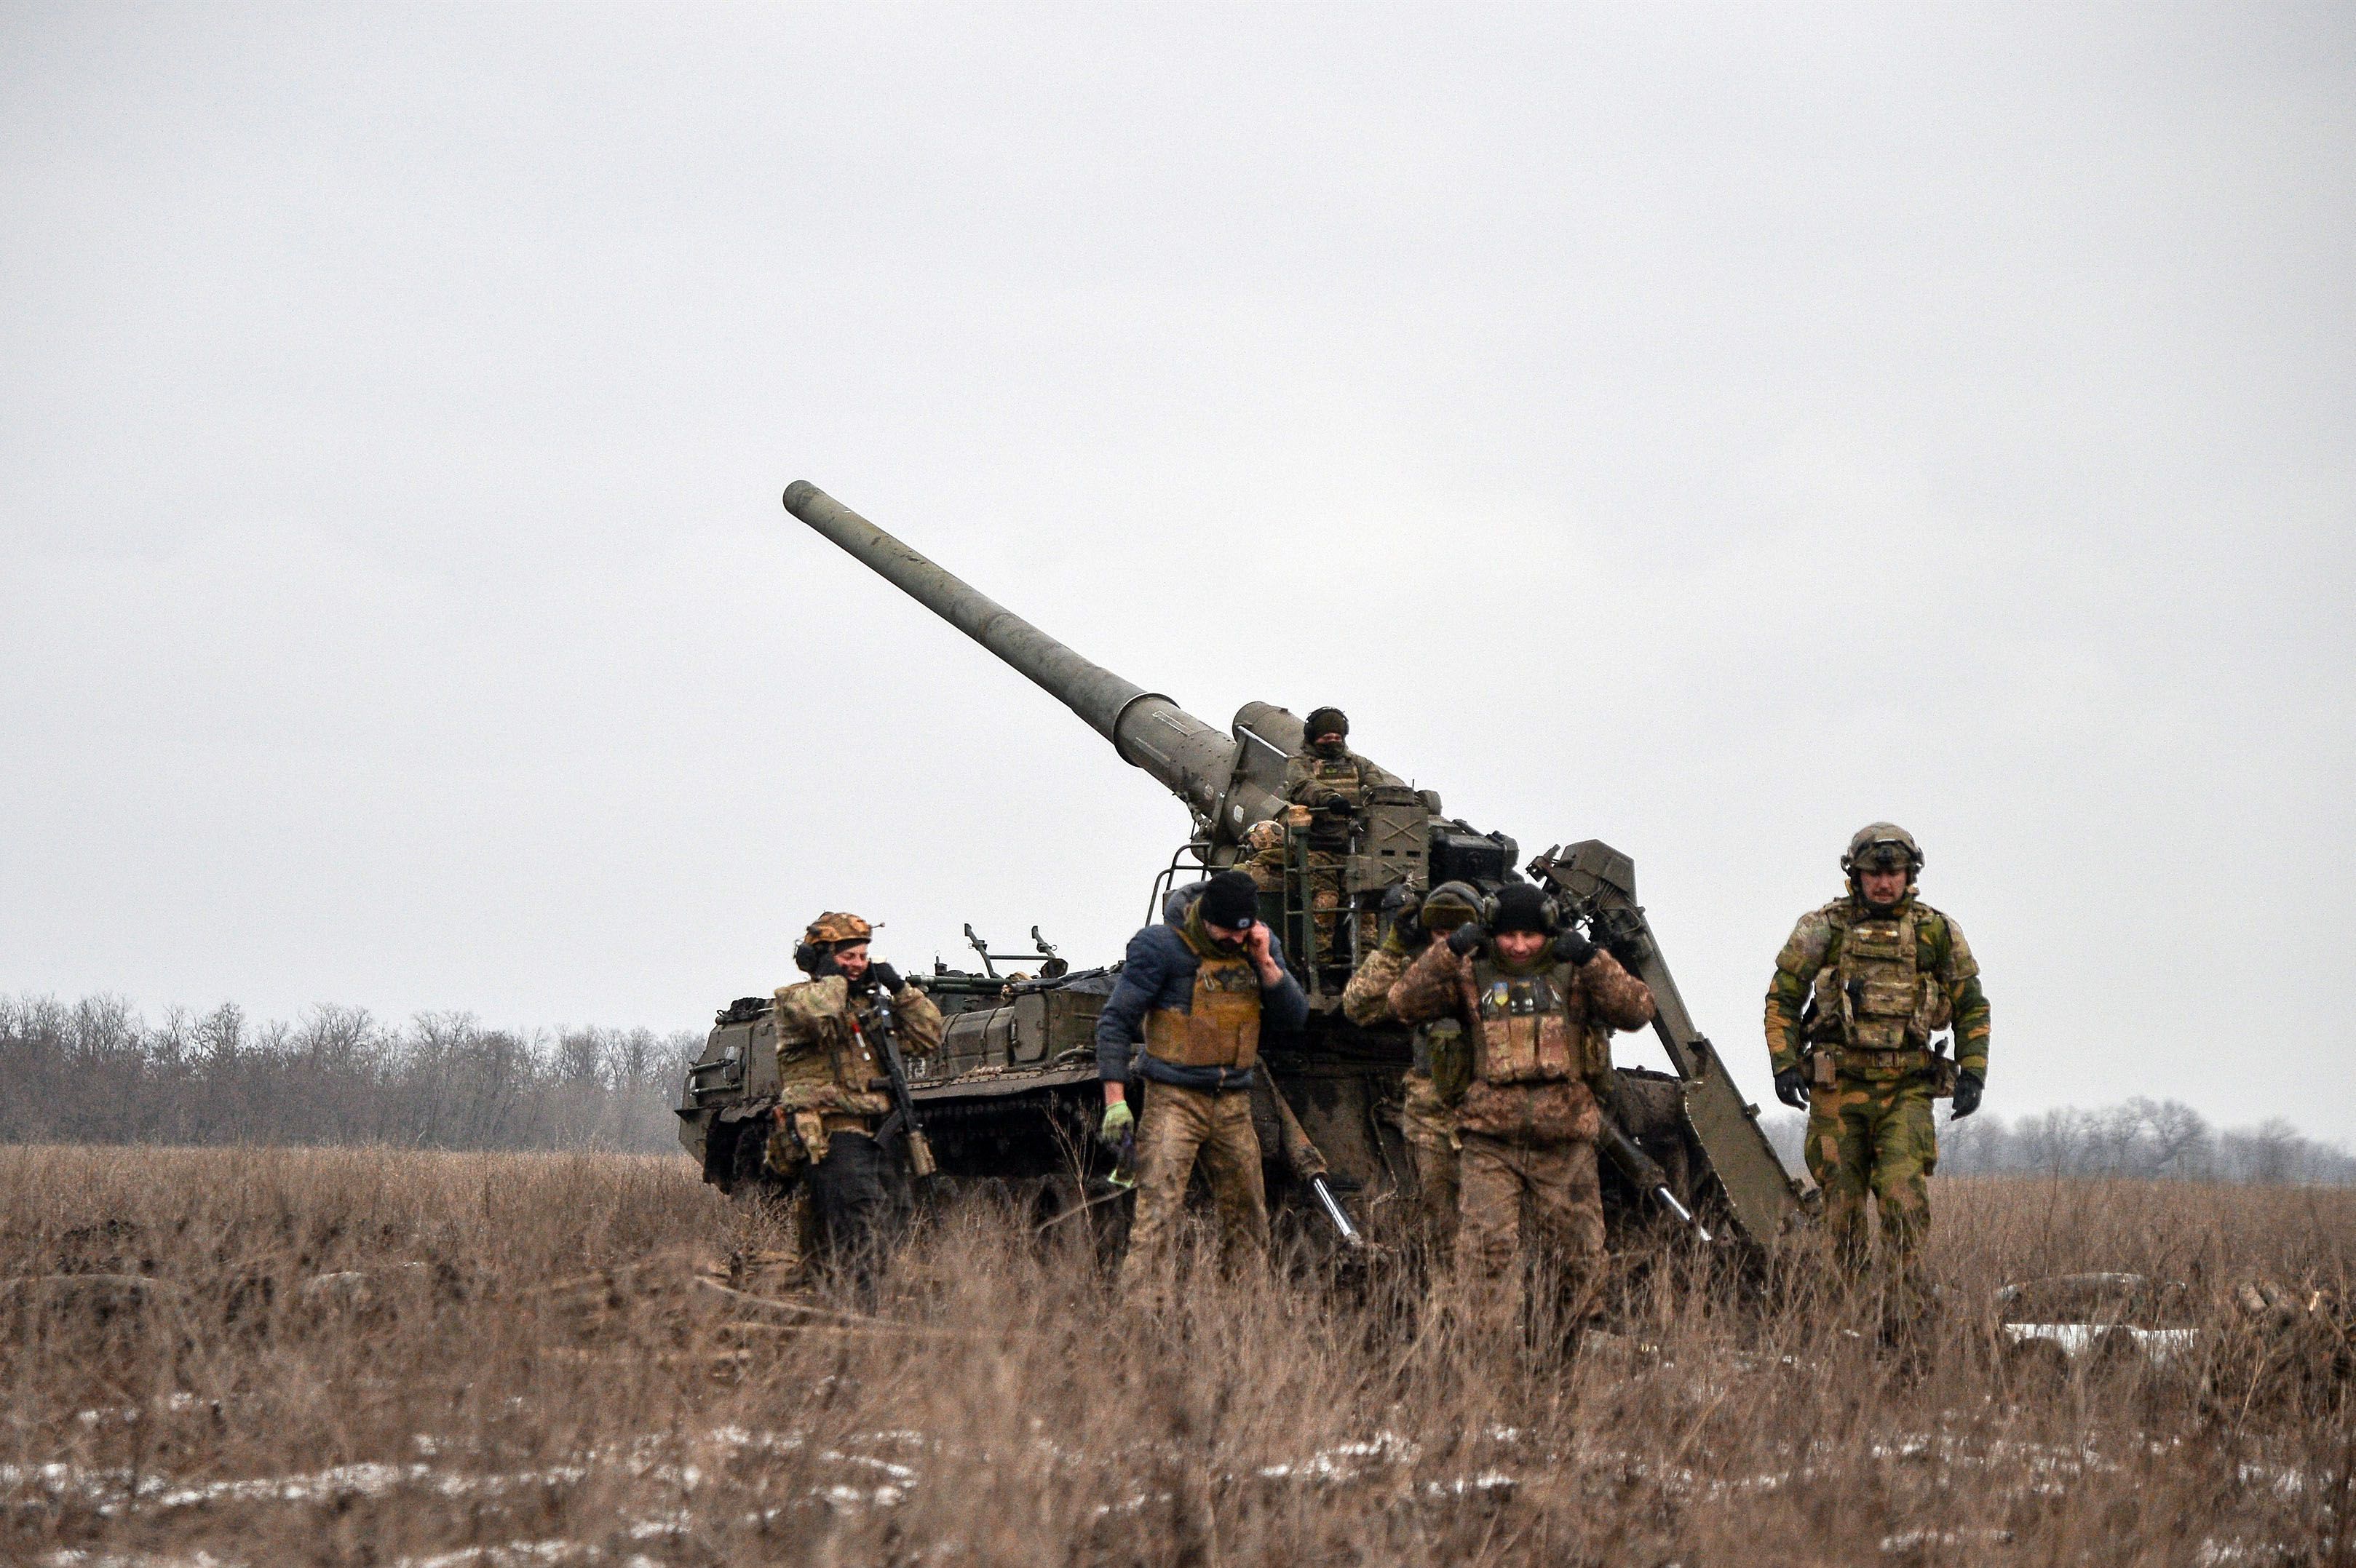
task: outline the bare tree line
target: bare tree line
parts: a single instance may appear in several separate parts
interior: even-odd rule
[[[2307,1137],[2285,1118],[2273,1118],[2253,1127],[2218,1130],[2200,1112],[2179,1101],[2136,1097],[2105,1109],[2062,1108],[2020,1117],[2009,1123],[1987,1111],[1940,1127],[1939,1172],[1944,1175],[2015,1174],[2233,1182],[2264,1185],[2356,1183],[2356,1157],[2343,1148]],[[1802,1162],[1805,1119],[1785,1112],[1764,1124],[1780,1152],[1796,1170]]]
[[[0,1142],[327,1145],[385,1145],[443,1149],[586,1148],[652,1152],[678,1147],[670,1105],[702,1035],[589,1028],[524,1034],[485,1027],[467,1013],[431,1013],[393,1028],[361,1009],[321,1005],[295,1021],[252,1022],[233,1004],[201,1014],[176,1008],[153,1026],[123,999],[102,996],[69,1005],[52,998],[0,997]]]
[[[101,995],[69,1005],[49,997],[0,996],[0,1142],[329,1145],[385,1145],[446,1149],[592,1148],[657,1153],[677,1147],[672,1106],[685,1067],[701,1047],[701,1032],[586,1028],[524,1034],[485,1027],[467,1013],[427,1013],[396,1028],[358,1008],[320,1005],[297,1020],[253,1023],[233,1004],[201,1014],[176,1008],[153,1025],[123,999]],[[2304,1136],[2284,1118],[2222,1132],[2181,1101],[2136,1098],[2103,1110],[2058,1109],[2008,1121],[1990,1112],[1941,1128],[1942,1174],[2019,1173],[2256,1183],[2356,1183],[2356,1156]],[[1801,1168],[1804,1119],[1786,1112],[1764,1123],[1787,1164]]]

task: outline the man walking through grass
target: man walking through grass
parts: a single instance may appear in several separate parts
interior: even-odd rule
[[[882,1147],[877,1136],[893,1107],[889,1095],[872,1087],[885,1072],[882,1040],[887,1029],[904,1055],[929,1053],[942,1039],[943,1016],[926,995],[869,954],[873,925],[855,914],[829,911],[809,924],[794,960],[810,978],[777,989],[775,1008],[779,1089],[778,1134],[769,1143],[772,1167],[804,1177],[819,1253],[866,1287],[905,1207],[905,1176],[900,1150]]]
[[[1462,1027],[1451,1019],[1416,1026],[1412,1033],[1410,1065],[1403,1079],[1400,1125],[1416,1172],[1415,1229],[1434,1277],[1444,1275],[1451,1264],[1458,1221],[1460,1165],[1455,1108],[1466,1089]],[[1430,944],[1479,917],[1479,894],[1466,882],[1448,880],[1420,898],[1403,882],[1386,901],[1385,934],[1377,948],[1362,961],[1344,990],[1342,1008],[1348,1021],[1366,1029],[1397,1022],[1390,1007],[1390,990]]]
[[[1198,1155],[1208,1176],[1218,1216],[1223,1257],[1230,1265],[1263,1254],[1268,1228],[1263,1174],[1249,1104],[1263,1030],[1298,1030],[1309,1017],[1307,994],[1284,966],[1282,944],[1257,916],[1257,889],[1249,875],[1229,869],[1171,895],[1162,923],[1142,929],[1130,943],[1119,984],[1099,1014],[1095,1038],[1106,1105],[1099,1136],[1111,1147],[1134,1132],[1138,1189],[1120,1285],[1124,1296],[1158,1302],[1167,1296],[1176,1225]],[[1130,1104],[1130,1089],[1141,1082],[1145,1104],[1141,1119]]]
[[[1454,1114],[1460,1155],[1454,1291],[1471,1329],[1493,1339],[1507,1337],[1519,1320],[1526,1255],[1553,1250],[1562,1262],[1575,1313],[1584,1311],[1603,1253],[1604,1233],[1596,1146],[1601,1108],[1617,1088],[1607,1049],[1610,1030],[1636,1029],[1653,1021],[1655,1005],[1648,987],[1562,919],[1555,901],[1529,884],[1515,881],[1483,901],[1480,921],[1461,925],[1413,961],[1389,995],[1391,1012],[1408,1025],[1454,1017],[1472,1047],[1471,1083]],[[1550,1235],[1526,1235],[1521,1218],[1526,1204]]]
[[[1919,901],[1915,882],[1924,859],[1912,834],[1883,821],[1858,830],[1841,859],[1849,894],[1803,917],[1777,957],[1765,1001],[1765,1030],[1779,1100],[1808,1114],[1804,1158],[1823,1194],[1823,1219],[1843,1272],[1852,1281],[1869,1278],[1875,1267],[1865,1203],[1869,1191],[1878,1208],[1886,1326],[1901,1332],[1925,1305],[1917,1256],[1930,1221],[1928,1181],[1938,1158],[1932,1100],[1952,1093],[1955,1119],[1978,1109],[1987,1070],[1990,1016],[1976,962],[1954,920]],[[1952,1027],[1955,1046],[1953,1061],[1933,1051],[1933,1035]]]

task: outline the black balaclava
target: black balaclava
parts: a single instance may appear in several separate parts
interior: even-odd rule
[[[1311,747],[1323,756],[1337,757],[1346,752],[1346,738],[1349,728],[1346,715],[1337,708],[1327,706],[1313,709],[1304,722],[1304,735]],[[1341,736],[1342,740],[1331,745],[1320,745],[1320,737],[1330,733]]]

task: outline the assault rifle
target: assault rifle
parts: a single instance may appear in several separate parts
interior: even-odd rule
[[[1707,1227],[1676,1197],[1661,1167],[1631,1138],[1607,1111],[1601,1114],[1599,1140],[1604,1152],[1632,1184],[1652,1194],[1683,1223],[1692,1229],[1701,1243],[1708,1244],[1714,1240]]]
[[[894,1029],[890,999],[879,984],[875,988],[874,1013],[874,1054],[884,1064],[887,1077],[870,1081],[870,1092],[889,1092],[894,1105],[876,1134],[879,1147],[888,1147],[895,1138],[905,1140],[911,1174],[918,1179],[930,1178],[938,1168],[917,1115]],[[853,1032],[863,1036],[854,1010],[851,1015]]]

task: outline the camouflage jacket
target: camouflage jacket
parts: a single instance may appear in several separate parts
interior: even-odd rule
[[[1359,965],[1344,989],[1342,1005],[1345,1019],[1361,1027],[1373,1027],[1392,1019],[1388,995],[1397,982],[1404,976],[1414,956],[1395,933],[1386,933],[1383,943]]]
[[[1778,955],[1765,999],[1764,1028],[1773,1072],[1779,1073],[1798,1067],[1805,1045],[1801,1022],[1819,972],[1838,962],[1841,935],[1866,912],[1854,894],[1803,916]],[[1932,978],[1944,998],[1948,1020],[1954,1032],[1957,1068],[1986,1078],[1990,1027],[1990,1008],[1979,980],[1979,968],[1959,928],[1950,917],[1912,898],[1898,906],[1901,912],[1911,911],[1914,918],[1917,971]]]
[[[780,987],[775,994],[780,1106],[788,1111],[807,1109],[866,1116],[886,1115],[892,1107],[889,1096],[867,1086],[886,1072],[874,1036],[876,999],[873,990],[853,995],[842,976],[834,976]],[[923,1056],[938,1046],[944,1020],[937,1006],[920,989],[905,984],[891,998],[894,1039],[905,1057]]]
[[[1282,791],[1286,802],[1315,809],[1336,796],[1348,800],[1353,808],[1363,805],[1366,792],[1377,785],[1396,782],[1388,773],[1352,752],[1345,752],[1342,759],[1327,759],[1305,750],[1288,758]]]
[[[1609,1032],[1641,1028],[1654,1021],[1656,1008],[1649,988],[1626,970],[1609,952],[1599,952],[1586,965],[1554,965],[1569,1039],[1585,1042],[1586,1060],[1578,1076],[1600,1081],[1610,1072]],[[1459,957],[1444,942],[1435,941],[1412,961],[1387,997],[1389,1009],[1399,1021],[1413,1025],[1449,1016],[1456,1016],[1470,1035],[1479,1035],[1483,1022],[1470,991],[1471,962]]]

